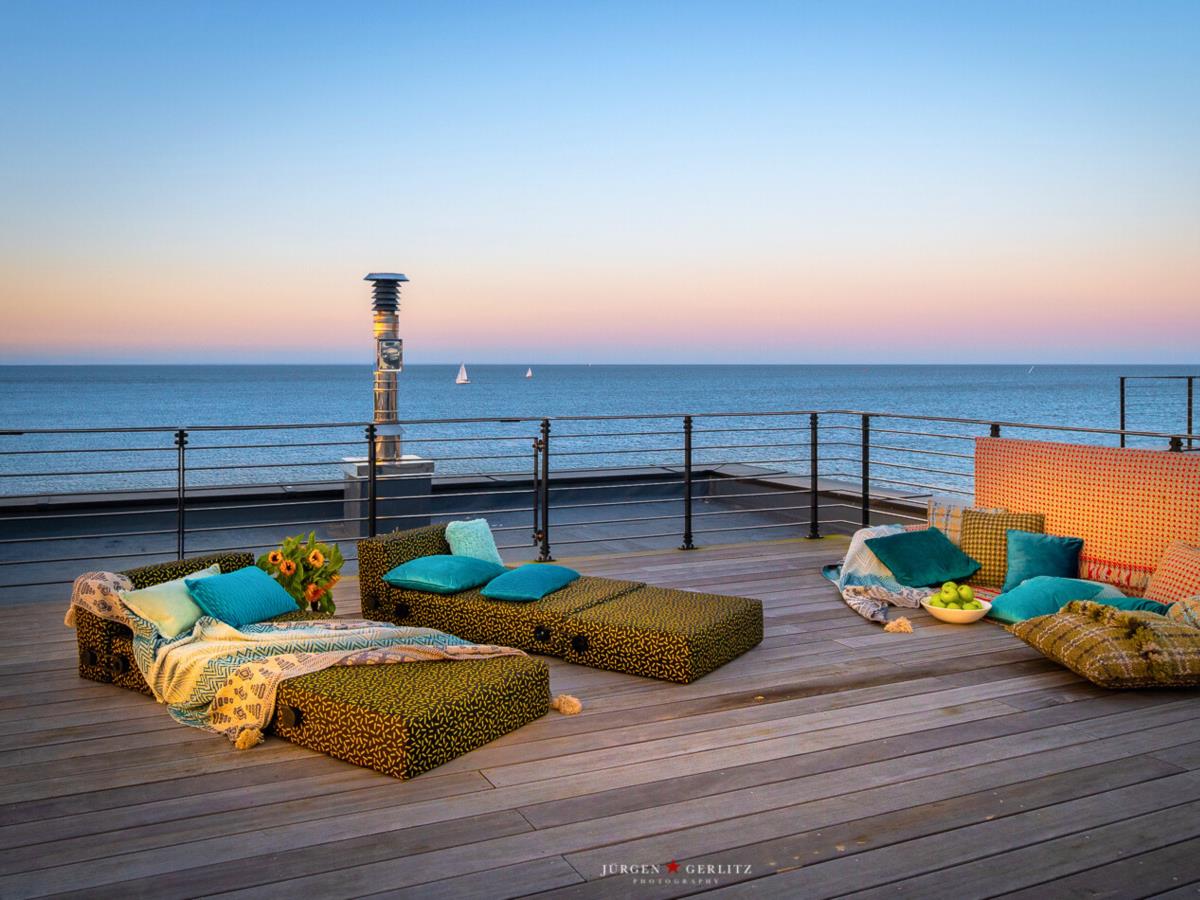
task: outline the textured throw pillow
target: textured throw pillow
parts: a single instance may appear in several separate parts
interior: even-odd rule
[[[1083,539],[1032,533],[1027,531],[1009,530],[1007,534],[1007,569],[1003,590],[1011,591],[1027,579],[1039,576],[1073,579],[1079,576],[1079,556],[1084,544]]]
[[[508,571],[504,566],[469,556],[433,555],[417,558],[395,567],[383,576],[383,580],[392,586],[440,594],[450,594],[478,587]]]
[[[866,545],[891,571],[900,584],[911,587],[924,587],[967,578],[979,570],[980,565],[952,543],[944,533],[935,527],[918,531],[906,532],[866,540]]]
[[[962,521],[964,509],[972,508],[967,504],[957,504],[952,502],[930,498],[927,503],[927,527],[940,529],[955,546],[961,546]],[[979,511],[990,512],[1003,512],[1003,509],[987,509]]]
[[[1098,582],[1079,579],[1044,576],[1037,576],[1023,581],[1019,586],[996,597],[988,613],[988,617],[1006,624],[1012,624],[1040,616],[1054,614],[1071,601],[1087,600],[1126,609],[1141,609],[1146,601],[1136,598],[1128,598],[1115,587]],[[1162,613],[1168,608],[1154,602],[1149,610]]]
[[[297,609],[297,603],[277,581],[257,566],[248,566],[230,573],[186,578],[185,582],[194,602],[208,615],[235,627],[256,623]]]
[[[526,602],[538,600],[550,593],[556,591],[577,580],[581,576],[577,571],[562,566],[546,564],[525,564],[498,576],[487,584],[481,591],[482,595],[490,599],[519,602]]]
[[[462,521],[452,521],[446,525],[446,539],[450,547],[452,555],[477,558],[499,565],[504,564],[486,518]]]
[[[1164,616],[1148,612],[1124,611],[1093,603],[1075,601],[1058,613],[1031,619],[1011,627],[1013,633],[1034,648],[1097,685],[1117,689],[1145,687],[1200,687],[1200,630],[1179,624]]]
[[[1190,545],[1182,541],[1175,541],[1168,547],[1150,579],[1145,594],[1146,598],[1165,603],[1172,603],[1200,593],[1200,547]]]
[[[1016,530],[1044,533],[1044,516],[1040,514],[996,513],[972,509],[965,509],[963,515],[962,550],[981,564],[980,570],[969,580],[969,584],[999,588],[1004,584],[1007,571],[1007,531]]]
[[[154,625],[161,636],[170,639],[192,628],[204,612],[191,597],[185,577],[136,590],[122,591],[120,595],[123,603],[137,615]],[[186,577],[197,579],[220,575],[220,564],[213,564],[207,568]]]
[[[1167,616],[1176,623],[1200,629],[1200,595],[1171,603],[1167,608]]]

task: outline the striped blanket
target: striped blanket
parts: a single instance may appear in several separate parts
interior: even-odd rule
[[[868,620],[880,623],[888,622],[887,609],[889,605],[916,609],[922,600],[932,595],[932,589],[907,587],[901,584],[865,543],[869,539],[902,532],[907,529],[900,525],[881,525],[858,530],[853,537],[843,563],[824,567],[821,574],[836,585],[847,605]]]
[[[167,705],[173,718],[180,723],[224,734],[241,750],[258,744],[274,712],[276,691],[281,680],[339,665],[363,665],[438,660],[477,659],[524,653],[513,648],[474,644],[433,629],[394,626],[362,620],[333,620],[260,623],[237,628],[211,618],[201,618],[192,631],[171,640],[162,638],[152,624],[129,612],[136,661],[158,701]]]

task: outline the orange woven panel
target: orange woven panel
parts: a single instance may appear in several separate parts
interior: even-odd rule
[[[1005,508],[1010,511],[1044,513],[1046,533],[1083,538],[1085,543],[1081,561],[1081,576],[1118,584],[1143,587],[1169,545],[1176,540],[1200,543],[1200,455],[1164,451],[1116,448],[998,438],[978,438],[975,453],[976,506]]]

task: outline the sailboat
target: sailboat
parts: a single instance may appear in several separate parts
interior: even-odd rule
[[[466,363],[461,363],[455,382],[457,384],[469,384],[470,382],[465,364]]]
[[[529,369],[528,367],[524,377],[527,379],[532,379],[533,375],[531,367]]]

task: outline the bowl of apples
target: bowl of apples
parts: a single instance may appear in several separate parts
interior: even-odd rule
[[[922,601],[922,606],[935,618],[941,621],[954,624],[968,624],[983,618],[991,608],[991,603],[975,598],[973,590],[969,585],[959,585],[953,582],[945,582],[937,593]]]

